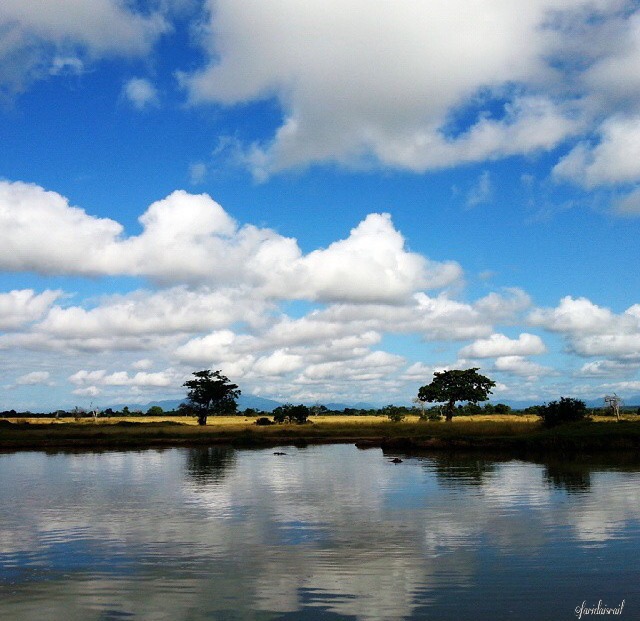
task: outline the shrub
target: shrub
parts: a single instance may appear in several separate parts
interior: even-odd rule
[[[553,401],[546,405],[540,407],[538,414],[545,427],[552,427],[562,424],[582,421],[587,419],[587,411],[586,404],[581,400],[565,397],[561,397],[559,401]]]
[[[406,410],[403,408],[392,405],[388,405],[382,408],[381,413],[389,418],[390,421],[395,422],[401,422],[405,418]]]
[[[292,423],[302,424],[306,423],[310,413],[310,409],[306,406],[302,404],[297,405],[285,404],[274,409],[273,414],[274,422],[279,423],[283,423],[287,422]]]
[[[272,425],[275,423],[266,417],[259,417],[255,422],[256,425],[261,426],[265,426]]]
[[[478,415],[483,413],[483,408],[476,403],[472,403],[470,402],[465,405],[461,413],[469,416]]]
[[[419,421],[438,421],[442,420],[442,410],[441,406],[434,406],[434,407],[423,409],[419,415]]]
[[[500,415],[507,415],[511,413],[511,407],[507,405],[502,403],[499,403],[495,405],[494,410],[495,414]]]

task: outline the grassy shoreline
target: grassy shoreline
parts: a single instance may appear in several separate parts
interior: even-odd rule
[[[400,423],[393,423],[382,417],[332,417],[313,417],[311,424],[304,425],[285,424],[261,427],[254,424],[254,420],[240,417],[222,417],[210,419],[210,424],[202,427],[182,418],[160,418],[144,422],[134,419],[85,419],[81,421],[32,420],[17,422],[13,419],[0,419],[0,450],[60,450],[135,449],[213,444],[230,444],[234,446],[274,446],[290,444],[353,443],[361,448],[376,447],[395,449],[459,450],[505,450],[517,455],[534,452],[607,452],[621,450],[637,451],[640,464],[640,421],[628,420],[618,423],[610,418],[544,430],[534,417],[508,416],[460,417],[451,422],[423,422],[411,418]]]

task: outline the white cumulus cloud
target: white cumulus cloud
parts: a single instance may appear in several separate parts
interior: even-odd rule
[[[552,371],[549,368],[531,361],[522,356],[516,355],[500,356],[496,360],[494,366],[496,370],[516,375],[525,377],[531,380],[535,380],[542,376],[549,374]]]
[[[556,165],[553,172],[557,178],[571,180],[589,189],[599,186],[640,181],[640,116],[628,117],[616,116],[608,119],[599,129],[599,142],[595,145],[585,142],[580,143]]]
[[[126,82],[123,88],[123,95],[136,109],[141,110],[150,107],[155,107],[159,105],[160,101],[158,92],[156,88],[148,79],[140,78],[132,78]]]
[[[537,309],[531,312],[528,320],[533,324],[564,335],[568,339],[571,349],[580,356],[588,357],[593,356],[629,360],[640,359],[640,304],[635,304],[619,314],[614,313],[609,309],[601,307],[584,298],[574,298],[568,296],[562,299],[558,307],[551,309]]]
[[[346,238],[304,256],[295,239],[285,237],[271,230],[250,225],[241,226],[207,194],[195,195],[179,190],[153,204],[138,218],[144,230],[137,236],[125,237],[122,225],[112,220],[92,217],[80,208],[70,206],[64,197],[35,185],[0,181],[0,243],[6,250],[0,258],[0,268],[15,271],[31,271],[48,274],[117,275],[143,276],[164,284],[176,282],[217,286],[244,284],[265,297],[293,299],[397,302],[424,288],[441,288],[458,280],[463,272],[456,262],[436,263],[405,249],[403,236],[395,229],[388,214],[369,214]]]
[[[202,46],[211,59],[204,68],[181,76],[192,102],[215,102],[226,105],[276,97],[283,110],[284,121],[269,141],[257,145],[246,155],[256,174],[264,176],[283,169],[318,162],[362,163],[371,155],[381,164],[418,171],[552,148],[580,129],[582,122],[575,109],[575,98],[560,96],[563,77],[555,57],[566,57],[580,43],[583,29],[594,22],[601,25],[596,34],[620,17],[613,3],[593,3],[586,0],[533,0],[523,4],[497,0],[480,4],[454,0],[445,3],[383,2],[325,0],[301,3],[290,0],[255,0],[239,3],[232,0],[209,0],[209,27],[204,32]],[[605,47],[593,61],[610,58],[614,52]],[[576,91],[589,89],[585,80],[574,80]],[[624,19],[620,29],[626,33],[631,27]],[[464,115],[467,121],[457,124],[455,119]]]
[[[496,333],[485,339],[480,339],[468,346],[460,350],[459,355],[463,357],[476,358],[483,358],[509,356],[526,356],[542,354],[546,352],[546,348],[542,340],[539,336],[527,333],[523,333],[516,339],[510,339],[506,335]]]
[[[0,293],[0,330],[11,330],[20,328],[43,317],[58,298],[62,295],[62,291],[45,291],[39,294],[29,288],[24,290],[15,290],[5,293]]]
[[[140,12],[133,10],[131,4],[115,0],[57,0],[53,2],[46,0],[4,0],[0,5],[0,89],[20,90],[32,80],[42,74],[59,72],[64,65],[75,69],[83,65],[82,57],[89,59],[115,55],[124,56],[138,56],[147,54],[158,37],[171,27],[159,11]]]
[[[104,369],[89,371],[82,369],[71,375],[68,379],[72,384],[83,387],[88,385],[104,387],[109,386],[160,387],[168,387],[174,385],[179,378],[175,372],[171,369],[159,372],[152,373],[140,371],[132,375],[125,371],[117,371],[109,373]]]
[[[47,371],[34,371],[29,373],[28,373],[21,376],[16,379],[16,385],[31,385],[50,384],[50,373]]]

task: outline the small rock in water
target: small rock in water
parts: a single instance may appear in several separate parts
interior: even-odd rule
[[[399,458],[395,458],[391,460],[391,462],[396,464],[404,462],[403,461],[403,460]]]
[[[282,455],[286,455],[286,453],[282,452],[274,452],[273,455],[282,456]]]

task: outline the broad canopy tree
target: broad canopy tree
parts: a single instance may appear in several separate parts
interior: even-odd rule
[[[452,421],[456,401],[466,401],[474,403],[487,400],[492,388],[495,387],[495,382],[477,372],[478,367],[464,370],[450,370],[434,373],[434,380],[429,384],[421,387],[418,392],[418,399],[424,402],[445,402],[445,415],[446,421]]]
[[[206,425],[208,415],[220,415],[235,414],[237,410],[236,400],[241,395],[238,385],[234,384],[219,371],[204,370],[193,373],[194,379],[185,382],[183,386],[188,388],[186,405],[183,406],[197,416],[199,425]]]
[[[310,408],[302,404],[296,405],[288,403],[277,407],[273,410],[273,418],[275,423],[285,423],[285,422],[302,424],[306,423],[311,412]]]

